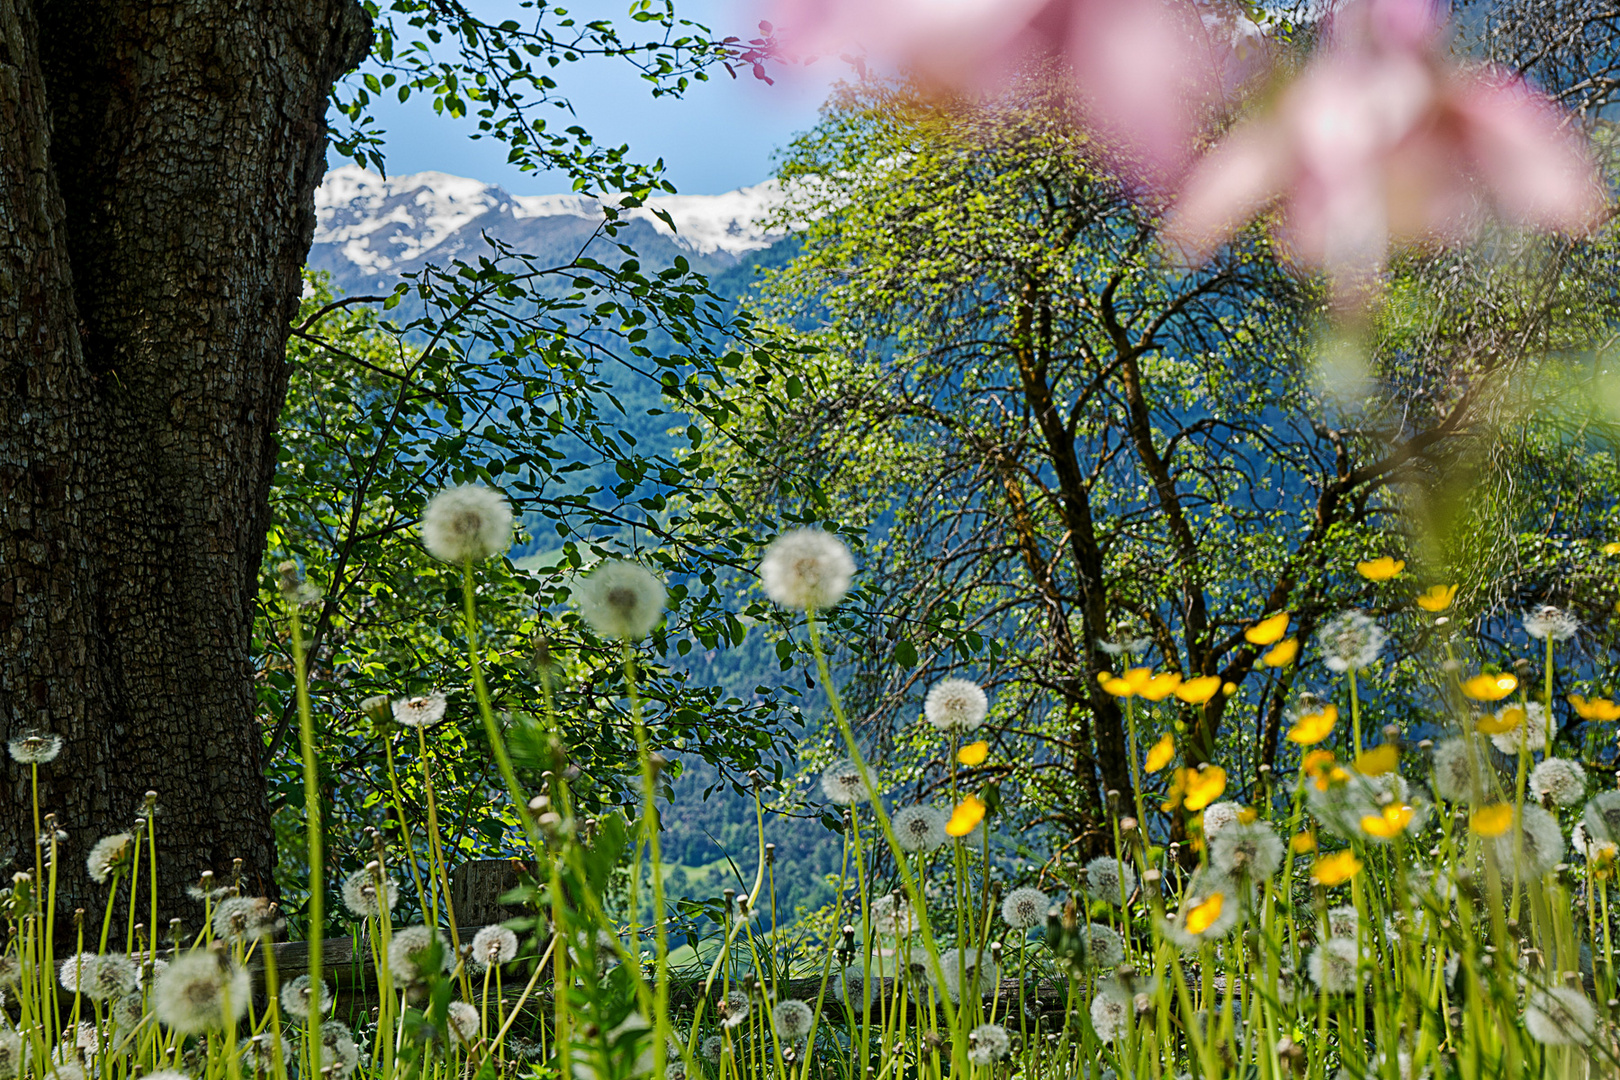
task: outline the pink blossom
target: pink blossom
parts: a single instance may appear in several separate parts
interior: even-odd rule
[[[1293,261],[1328,271],[1340,303],[1354,302],[1383,265],[1391,243],[1455,243],[1471,236],[1488,213],[1512,224],[1576,234],[1591,228],[1604,213],[1604,193],[1582,142],[1551,102],[1516,78],[1487,66],[1453,64],[1444,54],[1439,23],[1428,0],[1362,0],[1337,14],[1327,46],[1265,112],[1237,126],[1191,173],[1163,234],[1168,245],[1190,263],[1203,262],[1247,220],[1273,203],[1279,204],[1278,240]]]
[[[1076,101],[1091,125],[1121,156],[1145,166],[1153,175],[1179,175],[1189,159],[1203,111],[1230,79],[1247,71],[1234,56],[1255,54],[1259,34],[1239,16],[1200,18],[1188,0],[779,0],[775,23],[785,50],[802,56],[859,54],[904,67],[941,87],[973,91],[988,89],[1032,57],[1057,57],[1071,71]]]

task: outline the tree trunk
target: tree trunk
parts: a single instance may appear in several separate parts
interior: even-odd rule
[[[98,837],[129,828],[145,791],[158,793],[159,915],[195,924],[201,910],[182,891],[207,868],[227,879],[234,859],[243,859],[245,891],[273,895],[274,846],[261,763],[249,645],[286,378],[284,348],[314,224],[313,192],[324,171],[327,98],[335,77],[364,58],[371,28],[355,0],[186,0],[158,5],[131,0],[0,0],[0,738],[42,728],[66,740],[61,757],[40,769],[40,802],[68,834],[60,870],[61,906],[100,913],[107,889],[90,885],[83,860]],[[0,772],[0,855],[11,869],[33,868],[30,772],[7,758]]]

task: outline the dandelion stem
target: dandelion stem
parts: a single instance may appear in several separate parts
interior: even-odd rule
[[[308,971],[312,986],[319,986],[322,976],[322,943],[324,935],[324,890],[321,809],[312,715],[309,699],[306,664],[300,614],[295,603],[290,606],[296,700],[300,723],[300,744],[303,761],[308,866],[310,875],[309,914],[306,926],[306,939],[308,951]],[[319,1074],[321,1057],[319,997],[317,993],[311,995],[307,1015],[307,1039],[312,1071]]]

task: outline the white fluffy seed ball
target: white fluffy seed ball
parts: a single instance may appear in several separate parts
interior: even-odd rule
[[[639,639],[651,632],[662,620],[668,591],[657,577],[637,563],[615,560],[606,562],[579,583],[574,592],[582,615],[597,633],[608,638]]]
[[[929,723],[942,732],[966,733],[978,729],[988,712],[988,699],[982,688],[972,681],[959,678],[948,678],[934,685],[925,699],[924,714]]]
[[[422,523],[423,542],[430,554],[443,561],[453,563],[478,561],[503,552],[510,546],[513,528],[513,514],[503,494],[485,486],[474,484],[440,490],[424,508]]]
[[[823,609],[835,606],[848,593],[855,570],[854,561],[846,545],[836,537],[819,529],[801,528],[784,533],[769,545],[760,566],[761,582],[768,596],[781,606],[799,609]]]

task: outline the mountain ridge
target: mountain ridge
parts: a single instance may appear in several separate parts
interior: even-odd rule
[[[327,272],[343,293],[388,289],[402,275],[458,258],[469,259],[489,250],[486,235],[542,260],[567,261],[583,250],[598,257],[618,250],[598,231],[605,220],[603,199],[576,194],[514,196],[496,184],[440,172],[424,172],[388,177],[351,164],[331,170],[316,194],[317,225],[308,261],[310,268]],[[648,198],[647,205],[622,212],[618,241],[631,246],[649,264],[668,265],[680,255],[701,272],[712,273],[731,268],[781,239],[784,233],[763,228],[758,221],[781,205],[779,184],[772,179],[719,195],[661,195]],[[662,209],[676,225],[674,230],[653,212]]]

